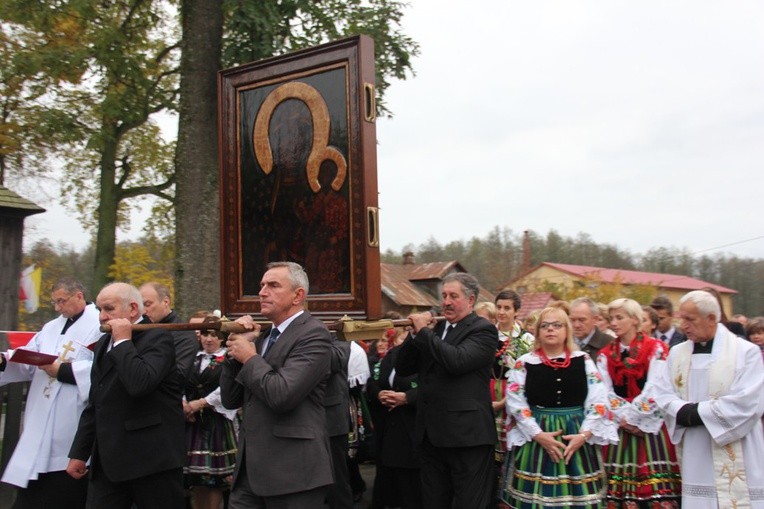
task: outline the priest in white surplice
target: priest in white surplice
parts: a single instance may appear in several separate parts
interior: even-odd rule
[[[746,507],[764,508],[764,431],[761,418],[764,411],[764,365],[759,347],[731,333],[719,323],[720,307],[714,296],[704,291],[693,291],[681,298],[679,312],[682,328],[689,340],[672,347],[653,388],[655,400],[665,413],[665,419],[671,438],[681,452],[682,486],[682,506],[693,509]]]
[[[46,324],[23,349],[57,355],[60,359],[50,365],[38,367],[7,361],[4,354],[0,356],[0,384],[31,380],[26,403],[23,432],[16,448],[2,477],[2,481],[19,487],[14,509],[50,507],[84,507],[88,480],[75,480],[66,474],[69,452],[81,413],[87,403],[93,354],[87,347],[100,337],[98,313],[94,305],[86,303],[83,286],[72,278],[63,278],[53,286],[52,303],[60,316]]]

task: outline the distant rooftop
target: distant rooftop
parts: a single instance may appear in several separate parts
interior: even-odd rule
[[[552,302],[558,299],[550,292],[529,292],[521,294],[521,307],[517,314],[518,319],[523,320],[532,313],[540,311],[546,307]]]
[[[421,266],[412,264],[404,265],[381,263],[381,270],[382,292],[399,306],[414,306],[422,308],[430,308],[440,306],[439,300],[421,290],[411,281],[411,273]]]
[[[618,283],[630,285],[647,285],[688,291],[701,289],[705,287],[710,287],[721,293],[734,294],[739,293],[732,289],[687,276],[670,274],[637,271],[621,269],[613,269],[597,267],[545,262],[530,270],[526,275],[539,267],[544,265],[580,277],[596,277],[607,283]]]
[[[439,290],[433,284],[438,283],[447,275],[456,272],[468,272],[457,260],[438,262],[433,262],[418,264],[414,262],[413,253],[406,253],[402,264],[381,263],[381,274],[382,292],[398,306],[411,306],[421,308],[432,308],[441,306],[440,296],[432,293]],[[486,301],[493,302],[493,294],[481,286],[478,301]]]

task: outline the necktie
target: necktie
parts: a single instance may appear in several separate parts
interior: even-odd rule
[[[446,340],[448,336],[455,327],[454,325],[450,324],[446,327],[445,335],[442,338],[444,342]]]
[[[666,342],[668,339],[666,335],[664,334],[662,334],[660,338],[662,341]]]
[[[263,354],[269,352],[273,344],[276,342],[278,337],[280,333],[279,329],[275,327],[273,327],[270,332],[268,339],[266,342],[266,346],[264,351]]]

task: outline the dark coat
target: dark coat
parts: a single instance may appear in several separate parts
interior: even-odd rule
[[[686,335],[677,328],[675,327],[674,332],[670,338],[668,338],[668,344],[670,348],[687,340]],[[654,335],[659,339],[661,339],[662,333],[656,330]]]
[[[122,482],[184,466],[186,460],[185,425],[181,396],[182,392],[177,375],[173,337],[166,331],[154,329],[134,333],[132,339],[107,351],[112,339],[110,335],[104,335],[97,344],[91,372],[91,386],[88,405],[82,414],[70,452],[70,458],[85,460],[92,458],[91,473],[98,467],[114,482]]]
[[[380,392],[386,390],[406,393],[407,404],[388,410],[386,407],[381,415],[382,424],[375,426],[375,432],[379,432],[377,460],[382,465],[401,468],[420,468],[415,439],[416,410],[418,391],[418,380],[417,375],[401,376],[396,372],[391,386],[389,380],[392,372],[401,346],[397,346],[388,351],[381,363],[379,370],[367,385],[367,391],[370,399],[377,400]]]
[[[341,340],[334,340],[332,344],[331,375],[328,379],[323,403],[326,413],[327,427],[329,436],[347,435],[350,429],[349,397],[349,387],[347,377],[351,344],[347,341]]]
[[[490,373],[496,350],[497,334],[495,326],[473,312],[459,322],[445,341],[441,339],[446,323],[439,322],[433,331],[424,327],[414,337],[410,335],[402,345],[395,364],[397,373],[402,376],[419,375],[416,424],[416,439],[418,444],[422,442],[426,433],[429,442],[436,447],[468,447],[480,445],[492,445],[497,441],[489,387]]]
[[[591,359],[596,359],[599,351],[615,339],[615,338],[601,331],[595,326],[593,335],[588,344],[581,349],[590,355]]]
[[[200,348],[200,345],[195,333],[190,331],[171,331],[175,345],[177,369],[182,379],[180,383],[183,385],[190,374],[196,355]],[[173,311],[158,323],[184,323]]]

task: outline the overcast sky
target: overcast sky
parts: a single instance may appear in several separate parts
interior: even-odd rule
[[[764,3],[755,1],[549,1],[483,0],[459,4],[433,0],[411,0],[403,21],[403,31],[419,42],[422,54],[413,61],[417,76],[393,84],[385,99],[395,118],[377,120],[381,249],[424,243],[430,236],[441,242],[483,236],[496,225],[520,232],[528,228],[542,234],[553,228],[566,237],[587,232],[596,242],[613,244],[637,254],[654,247],[672,246],[713,255],[719,252],[764,258],[764,178]],[[88,241],[71,218],[67,227],[59,221],[75,215],[57,210],[27,221],[33,226],[25,245],[41,237],[66,241],[79,247]]]
[[[455,10],[436,0],[413,0],[404,19],[404,30],[421,43],[421,55],[415,62],[416,78],[393,84],[387,100],[395,118],[377,122],[382,248],[400,249],[405,243],[421,244],[431,235],[441,242],[485,235],[494,225],[545,233],[551,228],[568,237],[585,231],[597,242],[612,243],[638,254],[656,246],[683,246],[695,252],[763,236],[764,82],[764,2],[643,1],[615,2],[480,0]],[[763,238],[723,249],[744,256],[764,257]]]

